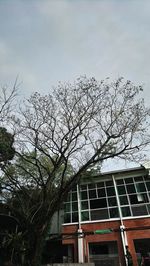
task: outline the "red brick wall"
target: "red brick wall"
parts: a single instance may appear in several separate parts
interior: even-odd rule
[[[139,229],[141,230],[130,230],[126,232],[127,236],[129,249],[132,255],[134,264],[136,266],[138,266],[136,255],[134,244],[134,239],[139,239],[150,238],[150,229],[144,229],[146,230]],[[150,218],[144,218],[142,219],[126,220],[124,223],[126,227],[127,228],[146,227],[150,226]]]
[[[150,229],[135,230],[131,230],[134,228],[150,226],[150,218],[146,218],[142,219],[135,219],[125,220],[124,223],[125,227],[130,230],[126,232],[128,243],[129,249],[132,255],[133,259],[134,266],[138,266],[137,262],[135,249],[134,246],[134,239],[150,238]],[[117,232],[113,232],[109,234],[105,234],[101,235],[96,234],[92,235],[92,234],[84,236],[84,249],[85,261],[88,261],[88,244],[94,242],[96,242],[117,241],[118,247],[118,251],[120,259],[122,265],[124,265],[124,258],[122,244],[120,233],[118,230]],[[104,222],[88,223],[82,224],[82,228],[84,232],[94,231],[100,229],[106,229],[110,228],[115,229],[119,229],[120,225],[120,221],[107,221],[109,222]],[[75,259],[77,262],[77,236],[72,236],[72,238],[63,240],[63,244],[74,244]],[[75,225],[65,225],[67,226],[63,226],[62,231],[64,233],[73,233],[77,232],[79,226]]]

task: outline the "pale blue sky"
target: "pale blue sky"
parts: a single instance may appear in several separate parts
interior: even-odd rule
[[[19,81],[21,81],[20,90],[23,95],[27,96],[35,90],[47,93],[53,85],[57,85],[57,81],[72,81],[79,76],[86,74],[88,77],[93,76],[100,80],[108,76],[114,78],[121,76],[131,80],[136,83],[144,84],[145,91],[144,95],[148,104],[150,99],[150,0],[45,0],[0,0],[0,85],[12,85],[17,75],[19,75]]]

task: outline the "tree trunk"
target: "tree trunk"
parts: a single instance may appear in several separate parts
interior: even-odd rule
[[[31,266],[41,266],[42,254],[45,242],[45,238],[44,236],[39,234],[36,239],[35,248],[33,251],[34,252],[32,257],[31,260]]]
[[[36,230],[36,235],[33,236],[33,239],[31,237],[31,242],[34,239],[34,244],[31,244],[32,250],[31,258],[29,266],[41,266],[42,260],[42,255],[46,240],[45,240],[47,236],[50,222],[51,219],[48,219],[50,220],[46,222],[43,230]],[[38,232],[40,233],[37,233]]]

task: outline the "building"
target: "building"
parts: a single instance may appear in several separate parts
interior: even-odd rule
[[[122,265],[127,265],[126,248],[127,245],[132,256],[134,266],[138,266],[142,251],[148,252],[150,256],[150,180],[149,171],[142,166],[137,168],[112,172],[104,173],[100,175],[82,179],[79,184],[72,189],[69,193],[65,205],[64,223],[62,226],[63,244],[67,249],[67,256],[69,261],[80,262],[95,262],[96,265],[105,265],[110,266]]]

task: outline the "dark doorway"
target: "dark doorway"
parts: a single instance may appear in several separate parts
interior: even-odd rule
[[[97,243],[89,243],[89,250],[90,262],[94,262],[95,264],[95,266],[100,266],[98,265],[105,266],[117,266],[119,265],[118,250],[117,246],[117,242],[113,241],[109,242]]]
[[[150,257],[150,238],[145,238],[147,239],[138,239],[134,240],[134,244],[137,257],[138,263],[140,266],[141,264],[141,253],[147,253]]]
[[[60,263],[67,262],[65,263],[72,262],[73,262],[73,255],[74,257],[73,250],[73,245],[62,245],[62,240],[50,240],[52,241],[47,241],[43,252],[42,261],[43,264],[54,263]]]

